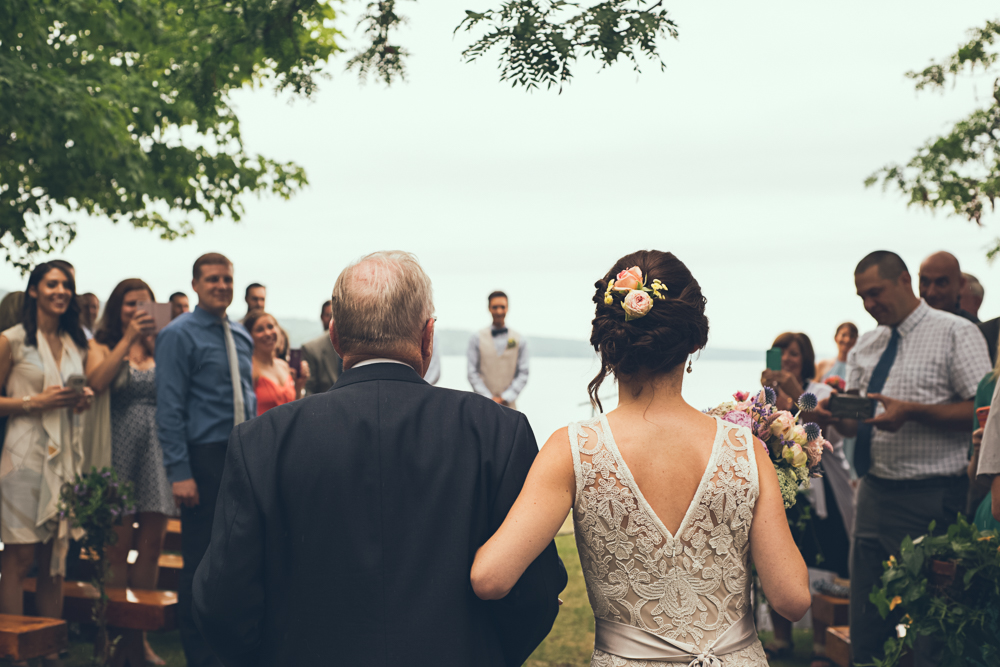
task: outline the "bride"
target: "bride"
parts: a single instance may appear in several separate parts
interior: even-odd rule
[[[551,540],[572,508],[577,545],[596,624],[592,667],[638,667],[681,663],[699,667],[755,667],[768,665],[754,626],[750,595],[752,558],[769,605],[787,619],[799,620],[810,606],[807,570],[790,534],[775,471],[763,444],[746,429],[706,415],[684,402],[681,393],[685,359],[707,343],[708,324],[701,288],[683,263],[668,252],[640,251],[621,258],[595,287],[596,312],[590,341],[601,356],[601,370],[588,388],[595,403],[603,379],[612,374],[620,387],[617,409],[556,431],[540,451],[517,500],[500,528],[475,556],[470,582],[480,599],[502,599]]]

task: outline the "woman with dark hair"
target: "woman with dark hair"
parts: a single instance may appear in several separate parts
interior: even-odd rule
[[[836,328],[834,341],[838,349],[838,353],[836,358],[821,361],[817,363],[816,377],[821,380],[825,380],[831,376],[837,376],[846,381],[847,377],[847,355],[857,342],[859,334],[857,326],[851,322],[844,322]]]
[[[668,252],[642,251],[622,257],[594,287],[595,316],[590,340],[601,359],[601,369],[589,386],[592,400],[599,409],[598,389],[609,374],[619,385],[619,404],[613,411],[556,431],[542,448],[515,503],[500,528],[476,554],[471,573],[472,589],[483,599],[502,599],[555,535],[571,508],[587,590],[596,617],[594,666],[636,667],[663,662],[766,667],[765,655],[757,637],[751,602],[751,554],[769,603],[790,618],[799,619],[811,604],[806,568],[789,532],[776,474],[767,451],[748,429],[707,415],[687,404],[681,395],[686,360],[707,343],[708,322],[700,286],[681,261]]]
[[[824,425],[824,435],[834,450],[824,455],[821,463],[824,476],[812,480],[810,491],[794,506],[788,510],[789,523],[793,527],[793,536],[808,566],[830,572],[844,579],[849,578],[848,561],[854,518],[854,493],[850,479],[850,468],[843,451],[843,437],[817,413],[807,413],[805,420]],[[813,348],[809,338],[805,333],[784,332],[774,340],[773,346],[782,349],[782,366],[780,371],[763,370],[761,381],[763,386],[770,386],[778,391],[778,408],[786,410],[795,410],[794,404],[803,392],[813,393],[819,401],[828,398],[834,391],[828,384],[815,381],[816,371]],[[774,627],[774,640],[765,647],[770,659],[788,657],[792,650],[792,623],[772,610],[771,616]],[[822,644],[814,641],[813,667],[822,667],[830,662],[823,654]],[[808,509],[810,515],[808,519],[802,513]]]
[[[272,408],[295,400],[303,395],[305,386],[310,376],[308,362],[302,361],[299,369],[292,369],[284,358],[276,353],[282,337],[282,330],[273,316],[261,310],[253,310],[243,320],[244,326],[250,334],[254,344],[253,359],[253,383],[257,400],[257,412],[258,416]]]
[[[0,397],[0,414],[9,417],[0,464],[0,539],[5,544],[0,559],[0,614],[23,614],[23,584],[33,564],[38,564],[36,606],[38,615],[57,618],[62,617],[62,585],[70,530],[67,519],[59,517],[60,488],[80,474],[83,455],[81,430],[72,412],[86,410],[93,395],[88,387],[79,392],[68,386],[83,378],[87,341],[80,326],[73,274],[50,262],[38,265],[30,274],[24,300],[21,322],[0,334],[0,379],[6,387],[6,397]]]
[[[110,423],[111,461],[119,479],[132,484],[136,514],[125,518],[116,529],[117,543],[109,549],[110,587],[156,590],[159,560],[166,532],[168,518],[177,512],[167,477],[156,429],[155,338],[155,322],[148,312],[138,309],[139,303],[155,301],[151,288],[141,279],[127,279],[117,285],[108,299],[90,347],[87,368],[88,383],[97,394],[110,393]],[[146,661],[155,664],[165,664],[152,650],[145,642]],[[137,552],[136,562],[130,566],[127,561],[129,551],[134,548]]]

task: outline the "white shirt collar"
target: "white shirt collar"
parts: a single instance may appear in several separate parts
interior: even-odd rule
[[[361,367],[378,363],[392,363],[399,364],[410,367],[410,365],[398,360],[387,358],[373,358],[354,364],[351,369],[359,368]]]

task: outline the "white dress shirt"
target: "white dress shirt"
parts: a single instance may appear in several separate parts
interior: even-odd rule
[[[508,403],[514,403],[527,384],[529,372],[529,358],[525,339],[522,335],[519,342],[517,362],[515,375],[508,388],[501,393],[501,398]],[[475,392],[488,398],[492,398],[493,394],[486,386],[479,371],[480,365],[480,343],[479,334],[473,334],[470,339],[467,354],[467,367],[468,379]],[[491,327],[493,341],[496,347],[498,356],[503,354],[508,344],[507,329],[496,329]]]

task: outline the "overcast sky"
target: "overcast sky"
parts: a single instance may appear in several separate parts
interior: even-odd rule
[[[400,4],[411,21],[399,37],[411,52],[408,82],[388,88],[372,82],[363,86],[337,62],[314,100],[289,102],[264,90],[241,93],[235,100],[248,150],[305,166],[312,185],[291,200],[248,198],[245,221],[201,226],[192,238],[166,243],[148,232],[87,220],[65,256],[77,266],[80,291],[94,291],[103,299],[121,278],[137,276],[150,282],[162,301],[174,290],[189,290],[191,262],[202,252],[218,250],[234,259],[238,289],[253,281],[268,285],[268,309],[280,316],[315,317],[342,266],[366,252],[398,248],[415,252],[434,281],[439,327],[473,329],[488,324],[485,296],[495,288],[511,294],[510,325],[526,334],[587,339],[592,312],[592,286],[619,256],[641,247],[672,251],[690,267],[707,295],[711,346],[764,350],[781,330],[805,330],[821,351],[831,351],[835,324],[851,318],[865,331],[875,326],[853,292],[852,269],[864,253],[881,248],[899,251],[913,271],[932,250],[948,249],[986,285],[983,319],[1000,314],[999,267],[986,265],[984,248],[999,233],[995,215],[983,230],[961,219],[907,209],[899,193],[863,188],[864,177],[889,161],[906,161],[926,138],[943,131],[991,94],[989,79],[960,85],[944,94],[916,92],[904,73],[953,52],[971,27],[999,17],[995,2],[860,2],[822,3],[671,2],[681,39],[664,44],[666,72],[649,63],[638,77],[626,62],[604,72],[583,60],[565,92],[527,92],[499,83],[494,60],[471,65],[459,61],[468,35],[451,36],[465,9],[482,9],[501,0],[422,0]],[[3,266],[0,285],[12,289],[24,283],[18,273]],[[341,26],[349,35],[361,3],[351,0]]]

